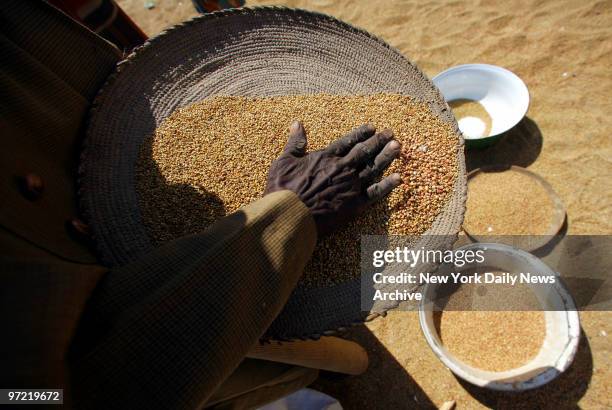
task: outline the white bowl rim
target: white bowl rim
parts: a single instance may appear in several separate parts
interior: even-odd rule
[[[549,368],[525,381],[519,382],[507,382],[483,379],[465,371],[451,360],[446,353],[439,349],[433,339],[432,331],[426,322],[424,305],[427,301],[424,296],[419,307],[419,321],[422,333],[433,352],[451,372],[474,385],[500,391],[519,391],[532,389],[546,384],[554,379],[566,370],[572,363],[578,348],[581,336],[580,319],[573,299],[561,281],[556,281],[555,285],[562,294],[566,307],[566,316],[569,327],[574,333],[567,344],[560,358],[562,359],[558,366]],[[545,267],[558,276],[558,274],[548,267],[545,263],[535,256],[527,252],[505,244],[475,242],[462,246],[457,250],[466,250],[476,247],[487,247],[519,254]],[[422,293],[426,295],[426,288],[431,285],[425,285]]]
[[[479,138],[470,138],[469,140],[475,141],[495,137],[511,129],[519,123],[526,115],[529,109],[531,102],[531,97],[528,88],[525,83],[517,74],[506,68],[496,65],[481,63],[470,63],[466,64],[456,65],[444,70],[433,77],[432,82],[437,88],[436,81],[438,79],[453,72],[467,69],[468,70],[489,70],[498,72],[509,76],[517,80],[520,85],[521,91],[526,95],[526,102],[525,107],[519,120],[514,123],[513,125],[498,133]]]

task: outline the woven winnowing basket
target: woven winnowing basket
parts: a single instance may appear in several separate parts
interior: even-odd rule
[[[153,247],[141,218],[135,183],[135,170],[141,144],[174,110],[214,95],[264,96],[323,93],[349,95],[361,95],[387,92],[408,95],[429,105],[433,113],[445,122],[451,123],[457,134],[457,161],[459,170],[453,193],[430,229],[416,246],[448,248],[460,229],[465,208],[466,180],[462,138],[449,108],[439,92],[417,67],[380,39],[329,16],[300,10],[272,7],[230,10],[204,15],[174,27],[151,39],[120,63],[97,97],[92,108],[80,166],[79,189],[82,213],[91,227],[99,256],[109,266],[126,264],[151,251]],[[267,337],[285,339],[330,334],[347,326],[371,319],[395,306],[393,302],[377,304],[371,312],[360,312],[360,280],[356,279],[335,286],[316,288],[297,287],[284,309],[267,332]]]

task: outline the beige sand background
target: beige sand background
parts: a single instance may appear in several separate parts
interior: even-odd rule
[[[247,0],[248,5],[272,4],[303,8],[327,13],[367,30],[381,37],[422,68],[431,77],[450,66],[466,63],[489,63],[503,66],[517,73],[528,85],[532,100],[528,116],[495,147],[483,151],[466,153],[469,169],[485,164],[502,162],[525,166],[546,178],[563,199],[568,211],[567,232],[573,234],[612,234],[612,11],[612,1],[419,1],[313,0],[273,1]],[[448,400],[456,400],[459,409],[484,408],[570,408],[599,409],[612,408],[612,312],[582,312],[581,318],[584,335],[574,366],[556,381],[539,390],[516,396],[489,393],[459,382],[433,355],[422,337],[416,314],[407,312],[392,312],[384,319],[377,320],[355,331],[353,337],[367,347],[372,360],[368,373],[358,377],[321,381],[316,386],[340,399],[345,408],[429,408],[438,406]],[[119,5],[151,36],[169,26],[196,15],[190,1],[157,0],[155,9],[145,10],[143,0],[119,0]]]

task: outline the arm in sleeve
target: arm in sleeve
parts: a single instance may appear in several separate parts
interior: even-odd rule
[[[316,227],[306,206],[291,191],[281,191],[269,195],[220,220],[202,233],[178,239],[159,248],[137,261],[110,271],[95,291],[74,342],[71,357],[74,392],[78,403],[85,407],[122,408],[200,408],[225,378],[229,376],[284,306],[312,253],[316,240]]]

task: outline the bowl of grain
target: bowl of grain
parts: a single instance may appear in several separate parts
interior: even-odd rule
[[[579,318],[574,301],[560,279],[551,284],[494,285],[470,284],[448,291],[450,285],[429,283],[425,286],[419,313],[420,325],[428,344],[441,361],[457,376],[474,385],[500,391],[519,391],[532,389],[543,385],[553,380],[571,365],[578,347],[580,335]],[[504,278],[509,273],[536,272],[543,277],[551,275],[558,279],[558,275],[535,256],[507,245],[492,243],[477,243],[464,246],[458,250],[486,251],[487,268],[475,264],[463,266],[460,272],[472,272],[483,269]],[[456,267],[442,265],[438,273],[457,272]]]
[[[514,73],[502,67],[485,64],[467,64],[453,67],[444,71],[433,78],[433,83],[438,87],[451,108],[466,141],[466,146],[480,148],[488,146],[498,141],[503,133],[515,126],[527,113],[530,99],[527,87],[523,81]]]
[[[463,224],[463,230],[473,241],[488,242],[494,237],[494,241],[508,244],[527,251],[532,251],[547,245],[561,229],[565,221],[566,211],[563,202],[548,182],[537,174],[519,166],[508,166],[501,165],[483,167],[471,171],[468,175],[468,198],[466,204],[466,212]]]

